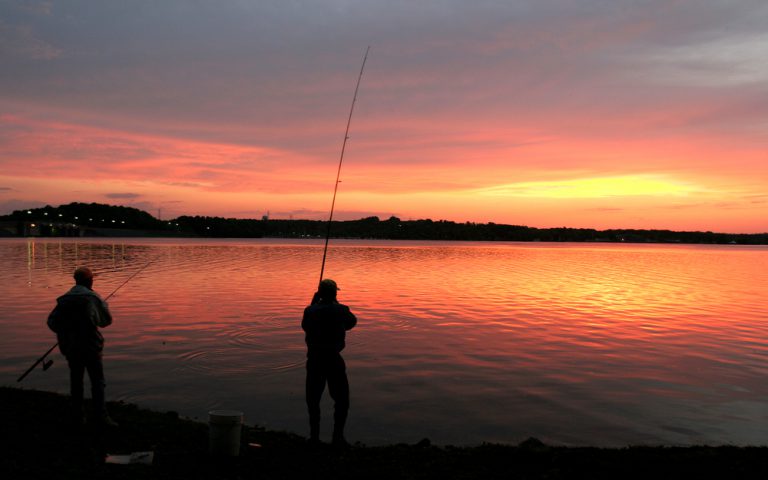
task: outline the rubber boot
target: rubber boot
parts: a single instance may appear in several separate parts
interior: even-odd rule
[[[345,448],[349,446],[349,445],[344,436],[344,429],[346,421],[346,413],[341,415],[335,415],[334,428],[333,430],[332,443],[335,447],[341,447]]]
[[[310,432],[309,443],[313,445],[320,445],[320,418],[310,418]]]

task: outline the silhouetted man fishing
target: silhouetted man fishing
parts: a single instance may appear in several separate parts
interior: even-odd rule
[[[334,445],[341,446],[348,445],[343,435],[349,407],[349,387],[344,360],[340,353],[345,348],[345,333],[356,325],[357,319],[347,306],[337,302],[337,284],[332,280],[324,279],[320,283],[311,305],[305,309],[301,326],[306,333],[307,355],[306,398],[310,422],[310,443],[319,443],[320,417],[320,401],[327,382],[329,393],[334,401],[334,425],[332,441]]]
[[[91,384],[93,417],[97,424],[104,426],[118,426],[107,414],[105,402],[105,380],[103,368],[102,354],[104,341],[99,329],[108,326],[113,322],[107,303],[92,289],[94,275],[88,267],[78,267],[74,273],[75,285],[68,292],[57,299],[57,305],[49,315],[47,324],[57,335],[60,351],[67,359],[70,371],[70,383],[73,417],[76,424],[82,424],[85,420],[83,406],[83,374],[87,370]]]

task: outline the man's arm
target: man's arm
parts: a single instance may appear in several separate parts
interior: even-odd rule
[[[103,328],[108,326],[112,324],[113,319],[107,303],[106,301],[100,299],[100,321],[99,326]]]
[[[305,308],[303,316],[301,325],[303,330],[306,332],[309,327],[309,317],[308,313],[309,307]]]
[[[48,317],[47,322],[47,327],[54,332],[58,333],[59,325],[59,307],[58,302],[55,308],[51,311]]]
[[[357,319],[355,315],[353,314],[349,308],[345,306],[346,311],[345,313],[344,324],[345,330],[350,330],[354,327],[355,327],[357,323]]]
[[[103,328],[112,324],[112,317],[107,303],[99,297],[97,295],[95,298],[91,298],[90,309],[91,320],[95,326]]]

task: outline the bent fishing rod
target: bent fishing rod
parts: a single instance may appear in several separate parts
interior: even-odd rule
[[[345,151],[350,129],[351,121],[362,77],[369,51],[371,46],[368,46],[365,53],[357,81],[350,109],[341,150],[334,189],[333,196],[327,228],[320,275],[320,281],[323,280],[324,269],[326,261],[328,247],[335,204],[338,188],[340,181],[340,174]]]
[[[47,356],[59,345],[57,342],[51,347],[27,369],[16,381],[20,382],[40,364],[42,363],[43,370],[46,371],[52,366],[53,360],[46,360]],[[104,299],[105,302],[137,275],[155,260],[150,260],[129,277],[106,297]]]

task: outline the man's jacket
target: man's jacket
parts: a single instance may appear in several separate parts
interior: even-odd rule
[[[339,303],[321,301],[307,307],[304,312],[302,323],[302,327],[306,334],[305,339],[308,349],[308,354],[340,353],[345,346],[345,333],[356,325],[357,319],[347,306]]]
[[[47,323],[50,329],[56,333],[61,353],[67,356],[97,354],[102,351],[104,340],[98,328],[109,326],[112,322],[112,317],[109,311],[107,303],[94,291],[82,285],[75,285],[71,290],[57,299],[57,305],[49,315]]]

